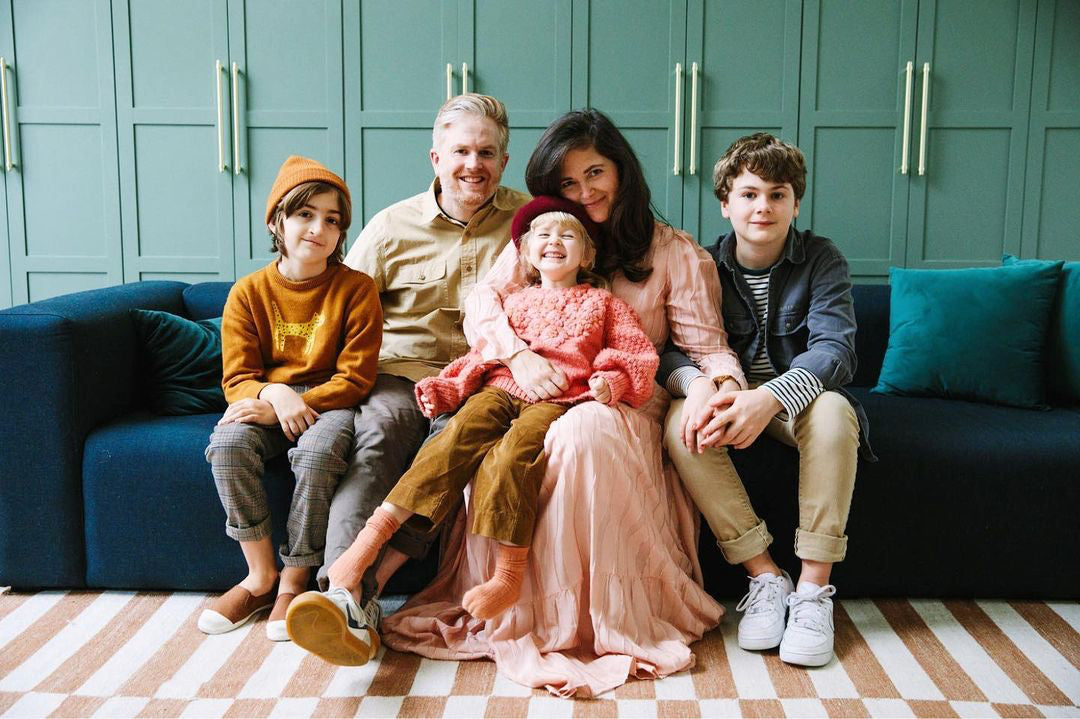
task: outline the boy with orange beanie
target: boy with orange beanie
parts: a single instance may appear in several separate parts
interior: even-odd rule
[[[273,606],[266,633],[271,640],[287,640],[283,619],[292,598],[306,589],[312,568],[322,563],[330,498],[348,467],[354,432],[354,407],[369,393],[374,383],[383,322],[379,298],[372,278],[342,264],[346,233],[351,221],[351,198],[343,179],[312,159],[291,155],[281,167],[267,200],[266,221],[277,257],[265,267],[237,281],[229,295],[222,319],[223,387],[229,406],[215,429],[205,453],[227,516],[226,534],[239,542],[249,569],[246,578],[215,601],[198,619],[200,630],[213,635],[237,629],[261,610]],[[265,462],[287,450],[296,481],[281,557],[284,568],[279,577],[271,537],[271,519],[261,478]]]

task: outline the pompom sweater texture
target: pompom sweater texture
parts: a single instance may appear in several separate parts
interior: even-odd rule
[[[659,361],[656,350],[643,330],[634,309],[607,291],[583,284],[570,288],[547,289],[536,286],[527,287],[506,297],[504,306],[510,325],[531,350],[549,361],[566,375],[570,386],[561,396],[545,401],[572,404],[595,398],[587,383],[592,376],[604,377],[611,391],[613,404],[621,401],[637,408],[650,398]],[[417,400],[425,395],[435,406],[429,417],[455,409],[483,385],[499,387],[514,396],[528,401],[528,396],[515,382],[509,369],[498,362],[485,362],[478,351],[473,350],[449,364],[437,377],[424,378],[415,385]]]

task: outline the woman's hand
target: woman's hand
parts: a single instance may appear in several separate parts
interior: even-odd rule
[[[707,402],[714,395],[715,386],[712,380],[705,376],[696,377],[691,383],[682,410],[680,421],[680,435],[686,448],[692,453],[700,453],[698,438],[698,429],[711,415],[711,409],[707,407]]]
[[[280,425],[287,438],[291,441],[295,442],[301,434],[313,425],[320,415],[305,403],[298,393],[286,385],[282,384],[271,384],[261,390],[260,397],[272,405]]]
[[[267,400],[252,398],[248,398],[230,404],[217,424],[222,425],[232,423],[245,423],[266,426],[272,426],[278,423],[278,418],[272,405]]]
[[[776,414],[784,408],[772,393],[765,389],[759,388],[751,390],[734,392],[718,392],[706,405],[713,411],[712,418],[701,428],[699,446],[708,447],[722,445],[729,445],[737,449],[744,449],[752,444]]]
[[[595,399],[599,402],[606,405],[611,404],[612,396],[609,385],[603,377],[599,376],[593,376],[588,381],[590,389],[593,393]]]
[[[532,402],[550,399],[560,395],[570,386],[564,372],[554,367],[547,359],[525,348],[512,356],[506,363],[512,374],[514,380],[519,387],[525,391]]]

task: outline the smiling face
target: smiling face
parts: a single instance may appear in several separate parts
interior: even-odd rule
[[[314,276],[325,270],[328,258],[334,253],[342,237],[341,223],[342,215],[337,192],[323,192],[312,196],[299,208],[283,220],[281,237],[282,255],[279,266],[285,276],[294,279]],[[269,228],[273,233],[276,228],[271,224]]]
[[[463,114],[439,133],[439,146],[431,149],[430,158],[440,185],[439,203],[444,212],[461,222],[467,222],[495,193],[509,157],[500,151],[498,126],[490,118],[469,114]]]
[[[591,147],[568,150],[562,164],[559,188],[561,195],[567,199],[584,206],[589,216],[594,222],[603,223],[609,219],[619,186],[619,176],[618,169],[614,162]]]
[[[526,236],[526,256],[530,264],[539,273],[542,287],[571,287],[577,284],[578,271],[584,266],[587,270],[591,264],[591,247],[576,228],[570,222],[546,215],[542,215],[532,221],[529,232]]]
[[[740,264],[749,268],[762,268],[771,266],[782,254],[792,221],[798,216],[799,204],[791,184],[770,182],[743,168],[741,173],[733,180],[726,199],[721,202],[722,214],[731,221],[737,239],[736,257]]]

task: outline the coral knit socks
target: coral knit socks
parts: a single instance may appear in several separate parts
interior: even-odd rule
[[[328,571],[328,576],[331,586],[344,587],[358,587],[364,574],[376,559],[380,550],[401,525],[391,513],[379,507],[374,512],[349,548],[332,564]]]
[[[518,547],[499,544],[495,572],[491,579],[471,589],[464,594],[462,605],[471,615],[479,619],[489,619],[497,616],[511,607],[518,599],[528,559],[529,547]]]

